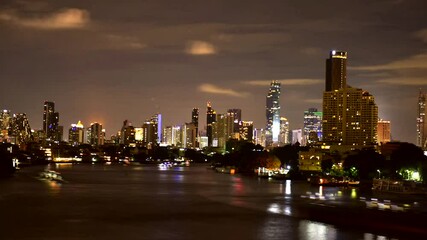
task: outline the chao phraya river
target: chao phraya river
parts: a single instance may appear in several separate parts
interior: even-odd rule
[[[34,166],[23,168],[12,177],[7,179],[0,179],[0,239],[193,239],[368,239],[402,239],[423,237],[424,232],[404,219],[424,218],[416,222],[426,223],[423,199],[385,197],[381,199],[354,188],[316,187],[304,182],[285,180],[278,181],[237,175],[221,174],[209,169],[209,165],[193,165],[189,167],[177,167],[163,168],[153,165],[52,164],[48,166]],[[60,173],[64,181],[52,181],[38,177],[46,168]],[[381,209],[383,199],[390,205],[395,205],[396,210]],[[367,203],[374,197],[378,198],[378,204],[371,206]],[[404,205],[410,208],[410,213],[403,212]],[[386,219],[396,219],[389,223]]]

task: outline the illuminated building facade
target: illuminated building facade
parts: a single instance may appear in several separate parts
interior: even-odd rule
[[[299,143],[301,144],[303,136],[303,132],[302,129],[294,129],[296,130],[292,130],[292,142],[290,143],[294,144]]]
[[[71,128],[69,130],[69,143],[74,146],[84,143],[84,127],[80,120],[77,124],[71,124]]]
[[[25,113],[17,113],[19,114],[14,114],[10,125],[10,135],[13,136],[14,140],[13,142],[16,144],[20,144],[29,142],[31,139],[32,134],[31,133],[31,128],[27,117]]]
[[[191,123],[193,123],[196,129],[196,137],[197,139],[199,135],[198,130],[199,132],[199,109],[197,108],[193,108],[192,113],[191,119]]]
[[[228,132],[231,134],[232,133],[239,133],[239,124],[242,120],[241,116],[241,109],[228,109],[227,112],[227,116],[229,120],[228,128]]]
[[[252,121],[240,121],[239,134],[239,139],[246,141],[254,142],[253,141],[254,139],[253,134],[254,130],[253,123]]]
[[[185,123],[182,130],[182,137],[183,147],[188,148],[193,148],[197,147],[196,145],[197,139],[196,135],[197,137],[196,131],[197,133],[196,126],[193,124],[195,123]]]
[[[336,51],[334,50],[330,52],[330,56],[326,61],[326,82],[325,91],[332,91],[342,89],[346,87],[346,76],[347,56],[347,52]]]
[[[272,81],[270,87],[266,100],[266,113],[267,123],[265,131],[266,131],[266,147],[278,144],[280,129],[280,100],[279,102],[280,94],[280,83],[277,81]]]
[[[302,145],[312,144],[317,142],[322,139],[322,116],[323,116],[322,112],[318,111],[317,108],[310,108],[306,111],[304,111],[304,121],[303,136]]]
[[[90,140],[90,144],[92,145],[99,146],[104,144],[105,138],[105,131],[102,127],[102,125],[96,122],[95,123],[91,123],[90,130],[91,128]]]
[[[378,144],[383,144],[391,141],[391,125],[390,121],[383,120],[379,120],[378,122],[377,131],[377,136],[378,134],[377,140]]]
[[[281,117],[280,120],[280,127],[279,142],[279,146],[281,146],[285,145],[290,144],[289,137],[290,135],[289,122],[286,117]]]
[[[374,145],[377,141],[377,131],[378,109],[373,96],[368,92],[361,89],[351,87],[346,85],[346,69],[347,53],[343,52],[331,51],[330,57],[326,62],[326,90],[323,95],[323,121],[322,119],[323,142],[332,145],[346,145],[357,146]]]
[[[11,126],[11,120],[12,122],[10,111],[8,110],[2,110],[0,113],[0,138],[1,142],[9,140],[8,139],[9,133]]]
[[[417,115],[417,140],[416,142],[418,147],[426,148],[427,146],[427,136],[426,107],[426,93],[421,90],[420,90],[418,98]]]
[[[254,129],[254,141],[256,145],[260,145],[264,147],[267,145],[265,145],[266,143],[266,138],[265,129],[261,129],[258,128]]]
[[[43,130],[45,133],[46,139],[52,140],[54,141],[58,141],[58,133],[59,117],[59,113],[55,111],[55,106],[54,102],[45,101],[44,103],[43,122]]]
[[[212,146],[213,140],[213,132],[212,125],[216,122],[217,118],[216,120],[217,115],[215,111],[211,106],[211,104],[209,101],[207,104],[207,125],[206,134],[208,138],[208,146]]]

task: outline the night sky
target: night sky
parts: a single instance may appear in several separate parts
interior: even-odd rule
[[[266,126],[265,103],[270,81],[281,80],[281,115],[288,118],[292,129],[301,128],[303,123],[303,111],[311,107],[321,108],[321,100],[324,89],[325,61],[332,49],[348,51],[348,69],[347,84],[365,89],[375,96],[380,118],[392,121],[392,139],[415,142],[418,92],[420,88],[427,89],[427,0],[354,0],[350,1],[334,0],[279,1],[239,0],[120,1],[106,0],[0,1],[0,78],[2,89],[0,109],[8,109],[15,113],[27,113],[32,128],[42,129],[43,101],[48,100],[55,103],[66,138],[70,124],[81,120],[85,126],[95,121],[102,123],[107,130],[108,137],[119,129],[126,118],[136,127],[155,113],[163,113],[164,125],[179,124],[191,121],[192,107],[200,107],[200,128],[205,126],[206,101],[211,101],[216,113],[223,113],[230,108],[241,108],[243,120],[252,120],[258,129]]]

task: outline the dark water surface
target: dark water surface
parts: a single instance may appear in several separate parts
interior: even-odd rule
[[[44,170],[45,166],[23,168],[12,178],[0,180],[0,239],[237,239],[390,239],[391,235],[349,226],[343,228],[331,225],[299,218],[302,206],[317,206],[328,215],[328,208],[335,208],[341,204],[348,206],[361,204],[359,191],[355,189],[325,188],[313,187],[303,182],[279,181],[216,173],[203,165],[187,167],[160,168],[156,166],[136,165],[84,165],[58,164],[48,166],[53,170],[60,172],[65,180],[64,183],[39,179],[37,174]]]

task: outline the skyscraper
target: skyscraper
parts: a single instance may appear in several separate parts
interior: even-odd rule
[[[84,142],[84,127],[80,120],[77,124],[71,124],[71,128],[69,130],[69,143],[74,146],[78,145]]]
[[[14,143],[18,144],[25,143],[31,140],[31,130],[28,119],[25,113],[17,113],[19,114],[14,114],[12,120],[10,128],[11,129],[10,133],[15,139]]]
[[[330,56],[326,61],[326,84],[325,91],[332,91],[341,89],[346,87],[346,74],[347,56],[347,52],[336,51],[334,50],[330,52]]]
[[[212,146],[213,138],[212,126],[216,121],[216,113],[214,109],[212,109],[211,104],[210,102],[207,102],[207,134],[206,132],[208,139],[208,146]]]
[[[59,113],[55,111],[55,106],[54,102],[45,101],[44,103],[43,122],[43,130],[45,134],[46,139],[54,140],[58,140],[57,138],[57,134],[59,119]]]
[[[9,110],[4,110],[0,112],[0,139],[1,141],[5,141],[8,139],[9,133],[11,129],[11,120],[12,122],[11,114]]]
[[[228,115],[231,121],[231,125],[230,123],[228,127],[230,133],[239,133],[239,124],[242,120],[241,113],[241,109],[228,109],[227,111],[227,115]]]
[[[281,146],[285,145],[290,144],[289,137],[290,139],[290,135],[289,122],[286,117],[281,117],[280,120],[280,128],[279,141],[279,145]]]
[[[277,81],[272,81],[270,87],[266,100],[266,116],[267,120],[266,131],[266,147],[278,144],[280,129],[280,104],[279,100],[280,96],[280,83]]]
[[[375,144],[377,141],[377,131],[378,109],[373,96],[368,92],[361,89],[349,87],[346,83],[346,65],[347,53],[332,51],[330,57],[326,62],[326,90],[323,95],[323,119],[322,123],[323,137],[323,142],[334,145],[348,145],[359,146]]]
[[[192,122],[195,127],[196,136],[195,138],[196,140],[194,148],[195,147],[199,147],[198,141],[199,133],[199,109],[197,108],[193,108],[192,113],[191,124]]]
[[[239,138],[246,141],[253,142],[253,134],[254,130],[253,123],[252,121],[240,121],[241,126],[239,128]]]
[[[96,122],[95,123],[91,123],[90,130],[91,128],[90,140],[90,144],[93,145],[97,146],[105,144],[104,143],[104,132],[101,124],[100,124]]]
[[[417,117],[417,146],[425,148],[426,146],[427,148],[427,136],[426,107],[425,109],[426,103],[426,93],[424,92],[420,89],[418,98]]]
[[[302,144],[305,145],[317,142],[321,139],[322,139],[322,116],[323,114],[316,109],[318,108],[310,108],[306,111],[304,111],[304,122],[303,135],[303,139]]]

